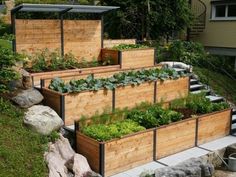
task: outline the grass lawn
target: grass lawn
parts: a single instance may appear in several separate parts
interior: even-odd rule
[[[48,137],[40,135],[29,130],[22,124],[23,120],[23,111],[20,110],[13,106],[9,103],[0,98],[0,159],[0,177],[44,177],[48,176],[48,171],[45,163],[43,157],[44,151],[46,150],[49,139]]]
[[[12,43],[10,41],[2,39],[0,39],[0,46],[2,46],[6,48],[12,49]]]
[[[207,83],[207,79],[209,78],[209,84],[214,91],[218,94],[225,97],[226,98],[236,104],[236,82],[227,76],[217,72],[215,72],[205,68],[194,67],[194,71],[200,78],[200,79],[203,83]]]

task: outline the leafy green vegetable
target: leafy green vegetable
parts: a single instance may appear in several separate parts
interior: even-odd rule
[[[135,122],[130,120],[123,120],[125,121],[116,122],[108,125],[102,124],[96,124],[85,127],[82,130],[83,133],[88,136],[97,140],[98,141],[107,141],[115,138],[119,138],[125,135],[140,131],[145,130],[145,128],[139,125]]]
[[[122,72],[115,74],[111,77],[107,78],[96,79],[92,77],[92,75],[89,76],[85,79],[76,80],[72,80],[68,83],[64,83],[61,79],[57,78],[54,78],[49,86],[50,89],[63,93],[79,92],[87,90],[90,91],[96,91],[104,88],[107,89],[111,90],[121,86],[132,85],[138,85],[145,82],[150,82],[155,81],[159,79],[161,80],[172,79],[177,79],[181,77],[186,76],[186,74],[182,73],[177,73],[175,70],[171,69],[165,68],[163,69],[152,69],[142,70],[136,71]]]
[[[228,103],[224,102],[218,103],[212,103],[209,99],[205,97],[205,94],[190,94],[188,97],[175,100],[171,103],[171,108],[173,109],[186,108],[192,110],[194,114],[200,114],[211,113],[211,112],[223,110],[230,107]]]
[[[119,50],[136,49],[138,49],[149,48],[149,47],[144,45],[138,44],[119,44],[119,45],[112,47],[112,49]]]
[[[154,104],[155,105],[150,105],[145,107],[144,109],[139,109],[142,107],[135,108],[131,110],[131,111],[127,113],[127,118],[139,123],[140,125],[145,127],[146,128],[151,128],[156,127],[174,122],[181,120],[183,116],[182,114],[171,110],[165,109],[163,109],[160,105]]]

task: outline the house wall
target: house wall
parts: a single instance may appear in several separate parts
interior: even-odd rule
[[[211,20],[211,5],[210,0],[202,0],[206,5],[207,6],[206,23],[206,27],[202,33],[200,33],[200,35],[193,38],[194,41],[200,42],[204,44],[204,46],[211,47],[233,48],[236,48],[236,20],[232,21],[221,21]]]

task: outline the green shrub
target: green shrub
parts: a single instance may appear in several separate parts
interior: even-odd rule
[[[171,61],[178,61],[183,62],[187,64],[194,65],[199,65],[202,61],[208,57],[208,54],[205,52],[204,47],[202,44],[196,42],[192,42],[177,40],[173,41],[173,42],[166,46],[158,48],[158,53],[159,53],[158,57],[159,61],[166,61],[164,60]]]
[[[91,75],[89,76],[85,79],[76,80],[72,80],[68,83],[64,83],[61,79],[57,78],[54,78],[51,82],[49,86],[50,89],[63,93],[79,92],[87,90],[92,91],[96,91],[103,88],[111,90],[120,86],[133,85],[138,85],[144,82],[149,82],[159,80],[173,79],[177,79],[183,76],[187,75],[183,73],[177,73],[175,70],[171,69],[147,69],[145,70],[133,71],[125,72],[121,72],[117,74],[115,74],[111,77],[110,78],[94,79]]]
[[[145,128],[141,126],[137,123],[130,120],[123,120],[125,121],[116,122],[108,125],[102,124],[96,124],[85,127],[82,130],[83,133],[88,136],[97,140],[98,141],[107,141],[115,138],[119,138],[125,135],[140,131],[145,130]]]
[[[139,49],[142,48],[140,49],[147,48],[149,47],[144,45],[138,44],[119,44],[119,45],[112,47],[112,49],[119,50],[135,49]]]
[[[22,60],[22,56],[18,54],[14,54],[10,49],[0,46],[0,93],[2,92],[6,92],[10,89],[9,86],[10,81],[15,80],[19,78],[19,75],[18,72],[12,67],[16,66],[16,63]]]

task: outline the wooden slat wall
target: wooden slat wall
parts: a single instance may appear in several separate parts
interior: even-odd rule
[[[184,77],[186,78],[179,78],[178,80],[174,80],[158,81],[157,84],[157,102],[169,102],[179,98],[185,97],[188,95],[189,91],[189,77]]]
[[[31,53],[36,51],[39,49],[43,49],[47,48],[51,50],[59,49],[60,51],[61,47],[61,39],[60,24],[60,20],[27,20],[17,19],[16,22],[16,48],[17,52],[20,52],[25,51]]]
[[[86,59],[86,61],[90,61],[94,58],[96,59],[100,58],[101,44],[101,20],[65,20],[64,23],[64,29],[65,49],[65,53],[67,53],[71,51],[78,59],[79,60]]]
[[[60,94],[58,94],[55,92],[48,89],[42,89],[42,93],[44,97],[44,105],[47,106],[51,107],[52,109],[56,111],[59,116],[60,116],[61,111],[60,100]]]
[[[122,51],[122,58],[121,67],[125,69],[128,68],[146,67],[154,66],[154,49],[136,49],[138,50],[133,49],[133,50]]]
[[[126,107],[131,108],[138,104],[142,103],[143,102],[148,102],[153,103],[154,101],[154,84],[153,82],[151,83],[144,83],[138,86],[130,86],[120,87],[116,89],[115,94],[115,107],[118,108],[124,108]]]
[[[153,159],[153,131],[149,131],[145,132],[136,134],[138,135],[133,135],[117,140],[111,142],[107,142],[105,145],[105,175],[106,177],[126,170],[152,161]]]
[[[117,45],[122,44],[136,44],[136,39],[105,39],[103,45],[104,48],[111,48]]]
[[[96,141],[92,139],[85,136],[77,131],[76,134],[77,149],[77,153],[81,154],[86,157],[90,166],[95,172],[99,173],[99,157],[100,159],[99,150],[99,142]]]
[[[198,133],[198,145],[203,144],[207,142],[212,141],[218,138],[225,137],[223,136],[229,135],[230,128],[231,110],[227,110],[216,113],[213,113],[199,118]]]
[[[191,119],[193,120],[190,120],[178,123],[172,125],[168,125],[161,128],[157,129],[156,134],[156,158],[159,159],[166,156],[182,151],[195,146],[195,137],[196,123],[196,119]]]
[[[65,125],[70,125],[74,124],[74,121],[80,119],[82,115],[88,116],[89,117],[95,114],[96,112],[101,113],[106,109],[112,109],[112,91],[108,90],[100,90],[96,92],[83,92],[75,94],[69,94],[65,96]]]

